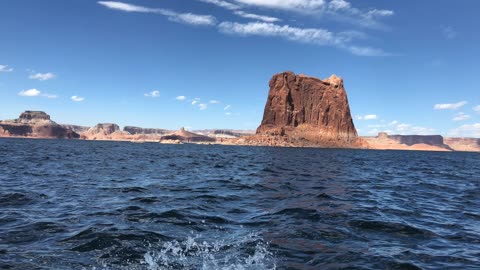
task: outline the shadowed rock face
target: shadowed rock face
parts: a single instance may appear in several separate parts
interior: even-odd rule
[[[405,144],[410,146],[416,144],[424,144],[436,146],[445,146],[443,137],[440,135],[389,135],[388,138],[397,141],[402,144]]]
[[[270,88],[262,122],[257,130],[257,134],[278,135],[286,135],[293,138],[298,138],[320,143],[327,140],[337,140],[345,142],[354,141],[358,138],[357,132],[353,123],[346,92],[344,88],[342,79],[334,75],[324,81],[316,78],[301,75],[297,75],[291,72],[286,72],[274,75],[269,84]]]

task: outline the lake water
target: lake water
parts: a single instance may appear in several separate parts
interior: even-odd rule
[[[0,269],[279,269],[480,269],[480,153],[451,153],[281,148],[143,144],[120,142],[0,139]]]

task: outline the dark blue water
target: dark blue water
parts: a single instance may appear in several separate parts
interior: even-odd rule
[[[107,142],[0,139],[0,269],[356,269],[480,269],[480,153],[442,153],[420,152],[264,148],[213,146],[142,144]]]

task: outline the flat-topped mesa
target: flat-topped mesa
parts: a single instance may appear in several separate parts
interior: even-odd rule
[[[77,139],[81,136],[69,128],[59,125],[50,119],[50,116],[44,112],[40,111],[26,111],[20,114],[19,119],[0,121],[0,137],[20,137],[43,138]]]
[[[42,111],[26,111],[22,113],[21,114],[19,118],[21,120],[51,120],[49,115],[46,113]]]
[[[297,75],[292,72],[283,72],[273,76],[269,84],[270,88],[262,122],[257,130],[257,134],[276,135],[283,135],[295,139],[301,139],[320,144],[327,142],[335,144],[337,141],[339,146],[357,141],[358,135],[354,125],[349,106],[347,95],[343,85],[343,79],[334,75],[329,78],[324,80],[304,75]]]

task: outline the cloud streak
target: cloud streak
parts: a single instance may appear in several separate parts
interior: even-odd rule
[[[39,73],[33,74],[29,76],[29,79],[39,80],[40,81],[44,81],[52,79],[56,77],[56,75],[52,73],[48,72],[49,73]]]
[[[77,102],[81,102],[85,100],[85,99],[84,97],[80,97],[75,95],[76,96],[72,96],[71,99],[72,101]]]
[[[344,32],[336,34],[325,29],[317,28],[300,28],[287,25],[280,25],[272,23],[258,22],[243,23],[231,22],[223,22],[218,25],[220,32],[227,34],[234,34],[244,36],[254,36],[277,37],[292,41],[313,44],[323,46],[330,46],[344,49],[355,55],[362,56],[385,56],[389,54],[380,49],[368,47],[363,47],[348,45],[352,40],[359,37],[358,32]]]
[[[147,97],[158,98],[160,96],[160,92],[155,90],[156,91],[152,91],[148,93],[145,93],[144,96]]]
[[[57,98],[57,95],[45,93],[43,93],[39,90],[34,88],[33,89],[23,90],[18,93],[19,96],[28,97],[39,97],[39,96],[51,99]]]
[[[161,15],[167,17],[171,21],[187,24],[194,25],[203,25],[210,26],[216,24],[216,17],[209,15],[201,15],[189,13],[178,13],[171,10],[158,8],[152,8],[130,4],[128,3],[113,1],[98,1],[97,3],[110,9],[126,12],[149,13]]]
[[[245,12],[241,9],[243,5],[253,5],[264,6],[274,8],[280,8],[319,7],[325,5],[320,3],[324,0],[315,0],[309,1],[295,0],[279,1],[275,0],[267,1],[237,1],[236,5],[231,2],[220,0],[198,0],[200,1],[217,5],[231,10],[239,16],[256,20],[255,22],[242,23],[225,21],[218,24],[216,18],[210,15],[198,15],[190,13],[178,13],[171,10],[134,5],[122,2],[110,1],[100,1],[97,3],[108,8],[125,12],[134,12],[159,14],[167,17],[172,21],[194,25],[217,26],[218,31],[225,34],[245,36],[252,36],[275,37],[296,42],[312,44],[322,46],[329,46],[339,48],[347,51],[354,55],[361,56],[387,56],[392,55],[380,49],[367,46],[363,46],[353,45],[352,42],[357,39],[364,39],[366,34],[356,31],[348,31],[335,33],[323,28],[303,28],[286,25],[276,24],[280,19],[273,17],[259,15]],[[330,9],[335,10],[343,10],[347,9],[351,12],[358,12],[349,3],[344,0],[330,1]],[[393,15],[393,12],[374,9],[363,15],[364,17],[369,18]]]
[[[0,72],[12,72],[13,70],[13,68],[12,68],[7,65],[0,65]]]
[[[435,110],[456,110],[466,105],[469,102],[463,101],[461,101],[457,103],[447,104],[435,104],[434,107]]]

